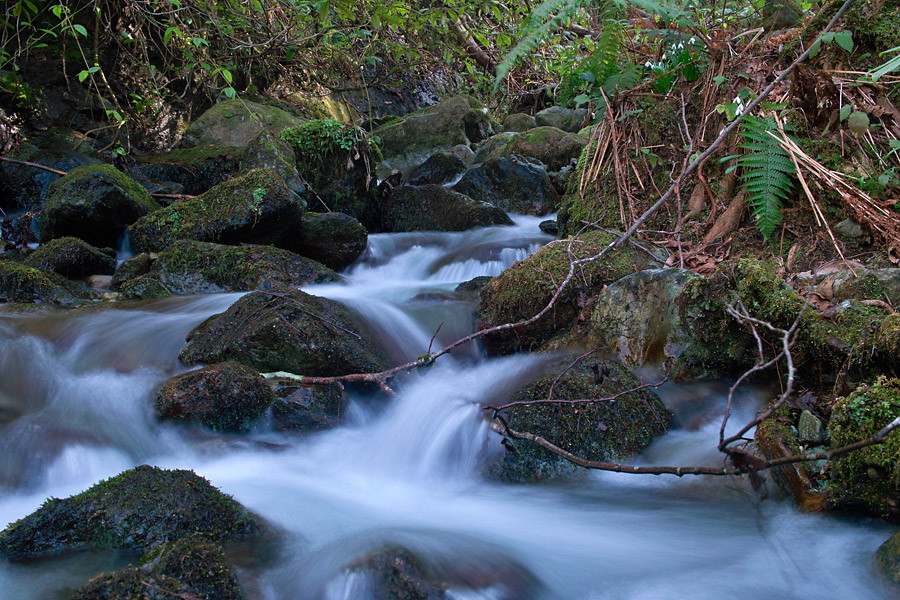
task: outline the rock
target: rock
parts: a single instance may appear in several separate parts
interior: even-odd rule
[[[512,221],[504,211],[488,203],[476,201],[462,194],[439,185],[432,184],[419,187],[405,186],[395,189],[385,203],[384,230],[398,232],[420,230],[449,231],[462,231],[476,227],[495,225],[513,225]]]
[[[840,222],[834,226],[834,232],[844,238],[857,240],[864,238],[866,234],[861,225],[852,219],[848,218]]]
[[[121,298],[129,300],[146,300],[170,297],[173,293],[155,277],[147,275],[143,275],[122,284],[119,289]]]
[[[59,174],[21,164],[4,161],[0,161],[0,209],[9,212],[25,209],[37,209],[42,199],[46,198],[50,184],[60,178]],[[79,166],[100,162],[96,159],[67,149],[43,150],[24,142],[17,150],[13,150],[6,156],[13,159],[36,163],[54,169],[67,172]]]
[[[545,126],[516,134],[510,138],[509,143],[495,149],[488,155],[488,159],[517,155],[538,160],[545,165],[551,171],[558,171],[567,166],[578,159],[587,143],[586,139],[574,133],[568,133],[558,128]]]
[[[896,585],[900,585],[900,532],[896,533],[883,544],[878,549],[875,556],[875,566],[890,582]]]
[[[556,220],[546,220],[539,223],[539,229],[544,233],[550,235],[557,236],[559,232],[558,224]]]
[[[675,300],[682,292],[687,282],[698,275],[686,270],[673,268],[645,270],[625,276],[609,285],[594,296],[585,338],[589,347],[604,347],[616,354],[622,363],[633,368],[661,364],[668,360],[679,357],[691,340],[681,323]]]
[[[848,270],[838,272],[824,277],[833,281],[832,290],[834,300],[839,302],[847,299],[862,300],[866,299],[887,300],[894,306],[900,306],[900,268],[884,268],[882,269],[859,269],[855,274]]]
[[[896,518],[900,513],[900,470],[896,467],[900,459],[900,437],[895,433],[886,438],[886,442],[833,458],[831,470],[831,490],[838,504],[862,509],[876,516]],[[870,437],[900,416],[900,380],[881,376],[874,383],[860,386],[851,394],[834,405],[828,428],[831,435],[832,447],[835,448]]]
[[[100,274],[112,275],[116,269],[116,260],[115,251],[109,248],[101,249],[96,248],[77,238],[71,237],[64,237],[52,240],[38,248],[23,260],[24,265],[44,271],[56,273],[71,279],[81,279],[91,275]]]
[[[821,421],[808,410],[803,410],[800,416],[797,427],[798,433],[798,441],[804,444],[819,444],[828,441]]]
[[[148,253],[141,253],[122,262],[117,268],[110,283],[110,289],[117,290],[125,282],[146,274],[150,271],[153,260]]]
[[[153,185],[159,186],[159,182],[170,182],[175,184],[181,189],[181,193],[191,195],[199,195],[237,174],[242,163],[243,149],[232,146],[201,146],[196,148],[178,149],[161,154],[142,156],[129,169],[130,175],[143,182],[157,182]]]
[[[520,214],[544,215],[554,210],[557,202],[557,196],[545,169],[528,162],[524,158],[515,155],[489,160],[480,166],[467,172],[453,190],[466,195],[475,200],[489,203],[505,211]]]
[[[347,214],[359,220],[370,232],[379,231],[380,221],[379,198],[375,173],[376,155],[369,135],[360,127],[340,123],[330,119],[320,119],[308,122],[298,127],[286,129],[279,136],[293,148],[298,170],[312,190],[308,198],[310,210],[318,212],[339,212]]]
[[[523,132],[538,126],[535,117],[522,113],[514,113],[506,116],[502,122],[502,127],[503,131],[512,132]]]
[[[385,369],[385,363],[355,318],[339,303],[296,290],[286,294],[255,292],[243,297],[225,312],[209,319],[190,333],[188,343],[178,357],[187,364],[210,363],[234,360],[263,371],[283,371],[312,376],[330,376],[354,373],[378,372]]]
[[[441,151],[433,154],[423,163],[415,168],[409,175],[408,184],[416,186],[431,184],[437,184],[441,185],[456,181],[466,170],[466,163],[458,155],[445,151]]]
[[[187,148],[212,145],[244,147],[263,130],[276,134],[289,127],[295,127],[303,123],[304,119],[296,117],[281,109],[237,98],[217,103],[189,125],[180,142],[180,147]]]
[[[244,149],[241,164],[242,171],[248,171],[256,169],[270,169],[283,178],[290,189],[301,195],[305,195],[306,188],[298,173],[294,151],[290,144],[274,134],[267,131],[262,131],[253,138]]]
[[[43,244],[57,237],[74,236],[98,247],[115,247],[128,225],[159,208],[159,204],[150,197],[147,191],[133,180],[110,165],[99,164],[78,167],[50,185],[47,199],[40,220],[40,239]]]
[[[191,471],[169,470],[143,465],[96,484],[84,492],[65,499],[50,498],[35,512],[11,524],[0,533],[0,556],[13,560],[53,555],[80,550],[101,548],[143,550],[200,532],[217,542],[235,540],[256,532],[260,526],[256,519],[237,503]]]
[[[578,132],[587,117],[587,109],[568,109],[558,106],[552,106],[536,113],[535,118],[536,123],[540,127],[546,126],[553,127],[569,132]]]
[[[371,582],[371,599],[376,600],[436,600],[446,597],[447,585],[429,564],[421,560],[405,548],[389,545],[371,556],[361,560],[350,568],[351,572],[365,573]]]
[[[60,304],[65,305],[78,303],[86,295],[63,277],[54,273],[39,270],[6,260],[0,260],[0,303],[9,302],[47,304]]]
[[[367,248],[368,235],[365,228],[356,218],[339,212],[320,213],[306,212],[303,217],[301,230],[299,236],[300,240],[296,252],[320,262],[334,270],[341,270],[353,263]]]
[[[459,144],[470,146],[487,138],[494,132],[486,111],[479,102],[468,96],[458,96],[416,112],[377,128],[374,133],[380,140],[379,145],[383,159],[380,167],[385,170],[401,169],[422,163],[425,158],[436,150],[447,150]]]
[[[510,143],[516,136],[516,132],[501,132],[491,137],[478,146],[478,150],[474,157],[474,163],[479,164],[485,162],[492,153],[499,152],[504,147]]]
[[[487,276],[479,276],[467,281],[460,283],[454,290],[458,292],[478,292],[494,278]]]
[[[291,250],[297,243],[297,232],[302,223],[304,203],[273,170],[254,170],[220,184],[196,198],[175,204],[138,220],[129,229],[132,246],[137,252],[161,251],[176,241],[188,239],[228,244],[241,242],[260,244],[270,244]]]
[[[272,406],[272,415],[275,427],[281,431],[314,431],[331,428],[337,425],[343,415],[349,399],[340,384],[322,385],[304,384],[289,380],[276,380],[276,393],[279,397]]]
[[[338,281],[339,276],[332,270],[313,260],[282,249],[266,246],[230,246],[190,240],[181,240],[159,253],[146,272],[139,275],[159,281],[171,294],[182,295],[218,293],[236,291],[271,290],[288,291],[307,284]],[[128,279],[118,278],[117,285],[124,290]]]
[[[571,326],[581,327],[580,323],[587,319],[593,297],[605,286],[629,274],[651,267],[651,257],[626,245],[616,252],[610,253],[600,260],[584,265],[556,302],[555,306],[543,318],[528,326],[487,335],[481,338],[489,354],[506,354],[514,352],[535,350],[545,344]],[[555,293],[557,285],[564,280],[569,269],[566,247],[570,240],[550,242],[529,258],[514,264],[482,289],[477,314],[478,330],[530,318],[547,305]],[[592,256],[615,239],[613,235],[594,230],[583,233],[571,246],[577,259]]]
[[[509,427],[515,431],[531,433],[542,437],[564,450],[582,458],[595,461],[619,462],[643,450],[657,437],[665,433],[672,424],[672,416],[653,391],[643,388],[608,401],[579,403],[539,403],[514,406],[502,412]],[[613,361],[582,360],[573,366],[571,357],[554,361],[542,371],[545,375],[513,395],[509,402],[541,400],[550,397],[560,400],[608,398],[640,386],[641,382],[620,363]],[[516,481],[533,481],[572,473],[577,468],[563,458],[527,440],[514,440],[509,443],[499,475],[504,479]]]
[[[77,590],[70,596],[71,600],[131,599],[138,600],[170,600],[174,598],[204,598],[220,600],[241,600],[245,598],[233,569],[228,563],[222,548],[202,534],[197,533],[154,548],[142,556],[137,566],[131,566],[106,574],[102,574]]]
[[[179,375],[166,381],[156,393],[156,408],[159,418],[165,420],[176,420],[197,423],[215,431],[230,432],[243,432],[248,430],[276,400],[275,393],[257,371],[235,362],[224,362]]]

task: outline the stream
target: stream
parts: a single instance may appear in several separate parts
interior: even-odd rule
[[[798,513],[770,482],[764,501],[742,479],[646,476],[591,472],[569,480],[535,485],[498,484],[484,475],[489,464],[503,451],[498,437],[490,432],[479,406],[507,397],[533,374],[541,357],[520,356],[486,359],[474,343],[395,383],[399,395],[389,399],[354,396],[342,427],[318,433],[279,433],[263,422],[249,436],[223,436],[156,421],[152,407],[153,392],[162,381],[187,369],[176,360],[188,332],[210,315],[223,311],[243,294],[223,294],[27,314],[0,314],[0,528],[34,511],[48,496],[67,497],[137,464],[193,470],[263,518],[278,532],[278,543],[246,547],[235,560],[249,598],[359,600],[371,597],[368,581],[345,567],[388,543],[403,545],[448,573],[462,574],[447,596],[454,600],[517,598],[564,599],[877,599],[894,597],[878,578],[872,565],[874,552],[895,530],[881,521]],[[339,300],[364,318],[395,363],[404,362],[471,332],[473,303],[452,292],[459,283],[480,275],[495,275],[551,239],[538,230],[538,217],[514,217],[515,225],[457,233],[372,234],[366,257],[346,271],[346,283],[305,287],[303,291]],[[705,382],[663,386],[658,393],[675,413],[681,426],[661,438],[635,460],[646,464],[719,465],[722,457],[714,450],[727,384]],[[86,552],[23,564],[0,561],[0,599],[9,600],[60,598],[103,570],[118,568],[136,558],[109,552]],[[746,422],[765,399],[766,388],[746,388],[739,398],[734,427]]]

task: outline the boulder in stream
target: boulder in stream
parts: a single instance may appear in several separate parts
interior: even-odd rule
[[[473,200],[466,196],[440,185],[430,184],[419,187],[403,186],[393,191],[384,208],[384,226],[386,231],[403,232],[420,230],[443,231],[462,231],[478,227],[494,225],[513,225],[512,221],[504,211],[488,203]]]
[[[163,469],[142,465],[94,485],[84,492],[65,499],[50,498],[35,512],[11,524],[0,533],[0,555],[13,561],[93,548],[143,550],[196,533],[203,533],[216,542],[235,540],[256,532],[261,527],[256,518],[237,503],[191,471]]]
[[[586,138],[574,133],[569,133],[558,128],[545,126],[518,133],[509,139],[509,143],[497,148],[489,154],[488,159],[518,155],[535,159],[546,165],[549,171],[558,171],[578,159],[587,143]]]
[[[300,383],[296,381],[275,379],[273,383],[278,398],[272,405],[272,417],[275,428],[282,431],[313,431],[332,428],[338,424],[350,400],[341,384],[316,385]]]
[[[235,362],[224,362],[179,375],[165,382],[156,393],[156,411],[161,419],[199,423],[215,431],[232,432],[246,431],[264,415],[266,411],[276,400],[275,392],[257,371]]]
[[[99,247],[115,247],[128,225],[158,209],[159,205],[141,185],[111,165],[96,164],[78,167],[50,185],[46,202],[40,218],[40,240],[45,243],[57,237],[73,236]]]
[[[189,334],[188,343],[178,357],[187,364],[210,363],[234,360],[265,372],[283,371],[310,376],[331,376],[355,373],[378,372],[386,368],[386,364],[358,321],[347,309],[337,302],[295,290],[288,293],[255,292],[240,299],[226,311],[207,320]]]
[[[296,252],[320,262],[333,270],[340,270],[352,264],[367,249],[368,235],[366,229],[355,217],[337,212],[324,213],[306,212],[303,217],[299,243]]]
[[[289,249],[295,245],[304,210],[304,202],[273,170],[259,169],[221,183],[207,192],[193,199],[178,203],[141,218],[129,228],[132,246],[138,252],[162,251],[178,240],[189,239],[208,242],[269,244]]]
[[[111,275],[116,271],[116,252],[110,248],[98,249],[80,239],[72,237],[64,237],[55,239],[39,247],[24,259],[23,264],[43,271],[52,272],[71,279],[81,279],[94,274]]]
[[[85,288],[81,288],[56,273],[43,271],[8,260],[0,260],[0,303],[24,303],[74,305],[92,294]]]
[[[439,151],[431,155],[425,162],[413,169],[408,178],[408,184],[416,186],[430,184],[442,185],[454,181],[466,171],[466,164],[460,156],[451,152]]]
[[[900,588],[900,532],[896,533],[883,544],[879,548],[876,553],[875,560],[876,567],[891,583]]]
[[[671,427],[674,417],[650,388],[635,390],[643,383],[619,362],[585,358],[574,360],[570,357],[551,362],[544,370],[545,375],[514,394],[509,403],[525,402],[505,409],[501,413],[512,430],[539,435],[564,450],[579,457],[594,461],[619,462],[641,451]],[[516,481],[533,481],[573,473],[576,467],[565,459],[528,440],[507,440],[503,463],[493,470],[502,479]],[[551,398],[562,402],[541,402]],[[571,402],[583,399],[587,402]]]
[[[545,167],[533,163],[518,154],[490,159],[480,166],[467,172],[452,189],[476,200],[489,203],[508,212],[520,214],[543,215],[553,211],[557,204],[557,196]]]

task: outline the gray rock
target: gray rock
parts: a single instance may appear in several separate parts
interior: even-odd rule
[[[467,172],[452,189],[466,195],[475,200],[489,203],[506,211],[521,214],[543,215],[553,211],[556,207],[558,198],[546,170],[519,156],[513,156],[492,159],[480,166]]]
[[[535,117],[522,113],[513,113],[505,117],[502,122],[502,127],[504,131],[513,132],[523,132],[538,126]]]
[[[808,444],[810,443],[815,444],[823,443],[826,439],[825,430],[820,420],[808,410],[803,410],[800,416],[797,428],[798,430],[798,439],[801,443]]]
[[[552,106],[539,112],[535,115],[535,119],[538,126],[550,126],[574,133],[580,130],[587,115],[587,109],[568,109],[557,106]]]

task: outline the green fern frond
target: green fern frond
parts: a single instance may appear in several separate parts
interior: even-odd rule
[[[759,229],[767,241],[781,223],[784,201],[789,198],[794,189],[794,182],[792,178],[796,173],[795,166],[787,153],[769,133],[778,131],[774,117],[765,118],[746,116],[740,134],[744,140],[739,146],[746,152],[735,159],[736,164],[742,168],[742,189],[747,195],[747,202],[751,207]]]

